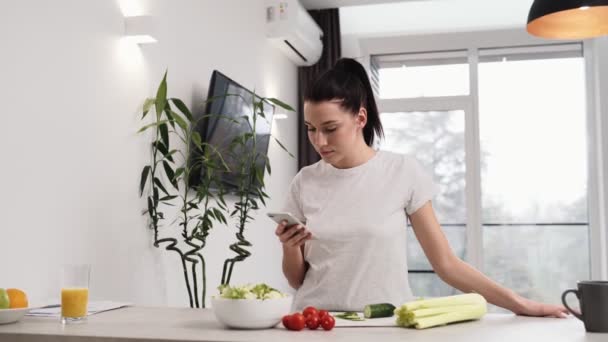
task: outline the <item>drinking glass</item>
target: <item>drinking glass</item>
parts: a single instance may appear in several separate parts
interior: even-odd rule
[[[61,322],[64,324],[81,323],[86,321],[88,302],[89,286],[91,267],[87,264],[82,264],[78,265],[67,265],[63,267],[61,294]]]

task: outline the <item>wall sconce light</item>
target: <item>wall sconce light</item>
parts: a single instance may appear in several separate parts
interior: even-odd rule
[[[125,17],[125,35],[129,40],[138,44],[157,43],[157,35],[155,22],[154,17],[150,16],[132,16],[130,17]]]
[[[542,38],[557,39],[582,39],[595,37],[608,34],[608,0],[535,0],[532,5],[529,12],[527,24],[527,31],[531,34]]]

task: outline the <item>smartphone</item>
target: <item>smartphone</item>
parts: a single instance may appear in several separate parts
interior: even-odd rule
[[[283,220],[287,221],[287,226],[295,225],[298,224],[304,226],[304,224],[289,212],[268,212],[267,215],[269,217],[278,224],[280,224]]]

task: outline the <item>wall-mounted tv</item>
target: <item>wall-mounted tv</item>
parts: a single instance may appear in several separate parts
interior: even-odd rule
[[[231,168],[230,172],[224,172],[221,176],[221,182],[225,190],[229,193],[238,189],[238,177],[237,162],[228,153],[229,146],[235,137],[247,132],[252,132],[253,112],[253,92],[244,87],[219,71],[214,70],[209,84],[208,99],[214,99],[207,102],[203,114],[210,116],[200,121],[196,128],[202,139],[217,148],[222,154],[226,163]],[[274,105],[264,102],[264,110],[265,118],[258,116],[256,122],[256,150],[262,156],[266,156],[270,139],[272,117],[274,113]],[[194,187],[199,184],[204,174],[204,169],[190,179],[190,185]],[[266,158],[257,158],[257,166],[263,170],[266,166]],[[218,116],[220,115],[237,120],[238,124]],[[252,143],[245,148],[252,149]],[[254,186],[259,186],[257,179]],[[262,99],[256,95],[257,101]],[[250,120],[244,119],[245,114]]]

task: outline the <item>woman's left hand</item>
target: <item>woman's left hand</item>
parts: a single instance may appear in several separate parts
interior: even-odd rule
[[[566,318],[569,314],[568,310],[564,307],[560,305],[547,304],[530,300],[525,298],[521,298],[521,302],[520,309],[513,312],[518,315],[530,316],[549,317],[562,318]]]

